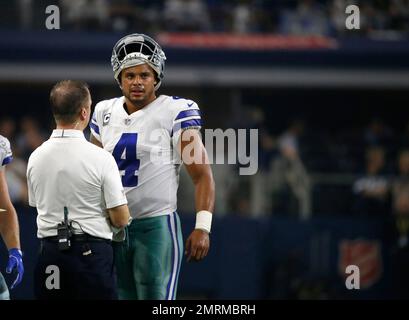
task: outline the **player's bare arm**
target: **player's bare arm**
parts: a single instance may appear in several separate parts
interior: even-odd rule
[[[0,232],[8,249],[15,248],[20,248],[19,233],[19,228],[16,211],[10,199],[6,180],[5,173],[5,168],[0,169],[0,208],[5,209],[5,211],[0,213]]]
[[[91,133],[90,138],[90,142],[94,144],[99,147],[103,148],[101,141],[100,143]]]
[[[209,212],[213,212],[215,199],[215,186],[211,169],[208,159],[207,153],[198,131],[194,129],[188,129],[183,132],[179,142],[180,146],[179,150],[186,167],[188,173],[193,181],[195,188],[195,206],[197,212],[205,211]],[[204,230],[195,228],[186,241],[185,249],[185,253],[187,257],[187,261],[194,260],[199,261],[206,257],[208,253],[210,245],[209,233]],[[194,157],[194,161],[187,161],[186,157]],[[192,152],[187,151],[192,150]]]
[[[123,228],[127,226],[130,218],[130,215],[129,210],[127,205],[121,205],[116,207],[108,209],[107,210],[109,215],[110,221],[113,226],[117,228]]]

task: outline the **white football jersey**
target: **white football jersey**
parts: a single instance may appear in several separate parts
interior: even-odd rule
[[[104,149],[112,153],[118,165],[127,197],[129,209],[133,218],[145,218],[170,214],[177,210],[177,193],[179,178],[180,162],[176,148],[181,132],[187,128],[195,128],[200,129],[202,125],[200,111],[195,102],[181,98],[162,95],[142,109],[129,115],[124,108],[125,97],[102,101],[97,104],[90,124],[91,131],[97,140],[102,143]]]
[[[0,135],[0,168],[11,162],[13,160],[11,148],[8,139]]]

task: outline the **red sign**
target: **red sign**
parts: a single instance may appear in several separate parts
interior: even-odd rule
[[[342,240],[339,246],[339,273],[346,278],[349,274],[345,272],[348,265],[356,265],[360,271],[360,286],[362,289],[369,288],[378,281],[382,273],[382,261],[381,246],[379,241],[372,240],[374,241],[360,239],[356,240]]]
[[[195,48],[202,49],[228,49],[251,50],[295,50],[318,49],[336,49],[338,45],[337,41],[332,38],[321,36],[295,36],[271,35],[254,34],[240,35],[225,33],[212,33],[208,34],[198,33],[160,33],[157,37],[160,44],[167,47]]]

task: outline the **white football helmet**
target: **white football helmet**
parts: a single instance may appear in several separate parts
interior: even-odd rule
[[[146,63],[156,72],[157,78],[157,82],[155,86],[155,91],[159,88],[164,75],[164,70],[166,57],[165,54],[158,43],[150,37],[144,34],[139,34],[135,33],[126,36],[120,39],[115,45],[112,52],[111,63],[114,72],[114,76],[120,87],[119,75],[123,69]]]

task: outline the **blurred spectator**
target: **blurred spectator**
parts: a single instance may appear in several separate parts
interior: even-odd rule
[[[387,126],[385,124],[381,118],[373,118],[365,130],[364,135],[364,140],[367,145],[372,146],[381,146],[385,147],[391,144],[393,137],[393,131]]]
[[[393,203],[393,210],[396,215],[403,216],[409,216],[409,149],[405,149],[400,152],[399,157],[398,164],[399,170],[399,174],[393,183],[392,191]]]
[[[290,126],[278,140],[278,146],[280,153],[272,162],[271,167],[270,177],[273,201],[273,213],[278,213],[298,216],[305,220],[311,216],[311,183],[310,178],[300,157],[299,153],[298,140],[304,129],[304,123],[297,120],[293,122]]]
[[[13,161],[7,166],[6,175],[7,182],[10,196],[11,200],[14,204],[27,205],[28,203],[28,193],[26,175],[27,166],[27,162],[23,159],[20,156],[18,148],[13,148]]]
[[[322,7],[316,0],[299,0],[295,10],[283,10],[281,14],[280,31],[285,34],[292,35],[329,35],[329,20]]]
[[[265,188],[270,184],[269,175],[271,160],[277,153],[277,143],[274,137],[270,134],[265,126],[260,126],[259,133],[259,154],[258,158],[259,162],[258,170],[256,174],[250,177],[251,183],[251,211],[253,216],[265,215],[272,211],[271,204],[271,192],[270,188]]]
[[[223,144],[219,143],[215,144],[215,156],[209,161],[213,161],[212,168],[215,184],[217,189],[215,201],[215,210],[222,216],[231,213],[243,216],[248,216],[252,214],[251,207],[251,200],[253,196],[249,177],[239,175],[238,167],[235,163],[238,158],[230,158],[229,155],[234,154],[233,150],[230,148],[236,148],[235,141],[231,140],[234,144],[229,144],[227,139],[225,139]]]
[[[38,147],[47,139],[47,135],[41,130],[37,121],[33,118],[29,116],[25,116],[22,120],[20,124],[21,128],[19,135],[17,136],[16,145],[20,150],[21,154],[24,159],[28,159],[32,152]]]
[[[379,147],[370,147],[366,153],[366,173],[364,177],[357,179],[353,185],[353,190],[355,197],[354,212],[359,215],[378,216],[386,216],[390,212],[389,205],[389,194],[390,188],[388,180],[383,173],[383,170],[385,166],[385,152],[383,148]]]
[[[252,185],[251,176],[239,176],[238,171],[234,171],[237,178],[237,182],[235,184],[230,198],[229,205],[234,213],[239,216],[245,216],[247,217],[253,215],[252,209],[251,204],[252,206]]]
[[[339,34],[341,35],[345,33],[347,29],[346,30],[345,23],[346,16],[345,13],[345,9],[347,6],[347,4],[345,0],[333,0],[333,1],[330,8],[330,16],[332,27],[334,30],[335,34]]]
[[[59,3],[61,7],[61,12],[64,23],[76,30],[99,30],[103,29],[107,26],[108,20],[108,0],[60,0]]]
[[[367,2],[363,2],[360,6],[360,28],[364,33],[369,34],[375,31],[384,29],[386,24],[385,17],[374,5],[373,3]]]
[[[156,32],[162,28],[159,11],[161,6],[161,1],[137,0],[118,0],[114,1],[110,1],[109,12],[109,16],[110,26],[114,31],[121,32],[129,31],[132,32],[139,29],[139,32],[150,33]]]
[[[26,176],[26,167],[27,163],[25,159],[21,158],[21,154],[20,150],[15,142],[16,132],[16,124],[14,120],[10,118],[3,118],[0,122],[0,134],[8,138],[11,144],[13,155],[13,160],[7,167],[6,176],[10,197],[13,203],[19,203],[25,205],[28,201],[27,187]]]
[[[14,142],[16,135],[16,122],[11,118],[5,117],[0,120],[0,135],[2,135],[8,138],[12,146],[13,148],[14,146]]]
[[[409,149],[409,122],[408,122],[401,137],[400,136],[399,147],[407,149]]]
[[[134,25],[134,22],[139,21],[141,19],[136,19],[137,9],[129,0],[122,0],[118,1],[111,1],[109,9],[109,18],[111,22],[112,29],[119,32],[122,31],[131,30]],[[141,16],[137,18],[142,18],[144,22],[143,15],[139,15]]]
[[[394,181],[392,190],[393,204],[394,231],[395,239],[392,247],[393,267],[393,277],[395,281],[395,285],[394,287],[397,292],[396,298],[403,299],[409,299],[409,244],[408,240],[409,234],[409,149],[405,149],[400,152],[398,159],[399,175]]]
[[[233,32],[236,33],[243,34],[248,33],[254,30],[255,17],[252,10],[250,6],[251,6],[250,2],[245,0],[240,0],[235,6],[232,13],[233,17]]]
[[[305,130],[303,121],[299,119],[293,121],[292,122],[286,131],[279,137],[278,141],[278,145],[281,152],[285,152],[287,151],[296,154],[297,157],[299,153],[299,139]]]
[[[230,32],[232,29],[232,17],[233,9],[235,4],[232,2],[212,0],[207,0],[207,8],[209,13],[211,28],[212,31],[217,32]]]
[[[235,168],[234,174],[238,178],[231,186],[232,190],[230,199],[231,208],[240,215],[258,216],[270,212],[271,205],[270,203],[271,197],[269,193],[269,189],[265,187],[268,183],[268,175],[267,173],[270,169],[271,158],[276,151],[276,142],[268,130],[268,120],[263,109],[258,106],[252,105],[243,105],[237,104],[234,109],[235,111],[229,118],[228,126],[237,129],[247,129],[246,150],[250,150],[250,138],[249,129],[258,129],[258,170],[256,174],[249,176],[238,176],[238,168]]]
[[[236,128],[257,129],[259,134],[259,153],[258,157],[259,163],[259,170],[269,170],[270,163],[272,157],[276,151],[276,142],[274,138],[270,133],[268,122],[264,111],[261,107],[255,106],[246,106],[242,112],[238,117],[232,126]]]
[[[406,34],[409,30],[409,1],[407,0],[391,0],[390,3],[389,11],[390,23],[390,28],[394,30],[401,30],[406,32]]]
[[[280,7],[284,3],[277,1],[270,1],[266,0],[264,1],[255,1],[256,4],[258,4],[258,10],[256,10],[255,18],[257,22],[258,32],[267,33],[273,33],[277,34],[278,32],[277,30],[280,13]]]
[[[237,183],[238,178],[234,169],[234,165],[229,165],[226,161],[224,164],[214,164],[211,166],[212,168],[214,179],[217,190],[215,197],[215,209],[218,215],[222,216],[232,212],[231,204],[230,200],[231,200],[234,187]]]
[[[20,16],[20,24],[23,29],[29,29],[32,27],[33,17],[33,0],[18,0],[18,5]]]
[[[271,210],[271,196],[269,192],[270,189],[265,186],[268,186],[269,180],[268,172],[264,171],[259,168],[258,172],[255,174],[250,176],[249,179],[251,193],[250,204],[250,215],[254,217],[262,216],[268,214]]]
[[[164,8],[165,30],[168,31],[191,32],[210,31],[210,23],[208,10],[205,2],[201,0],[166,0]]]
[[[262,128],[259,131],[260,144],[259,147],[260,148],[259,153],[259,168],[262,170],[268,170],[271,159],[276,152],[276,143],[277,143],[274,137],[270,134],[269,134],[267,130]]]

